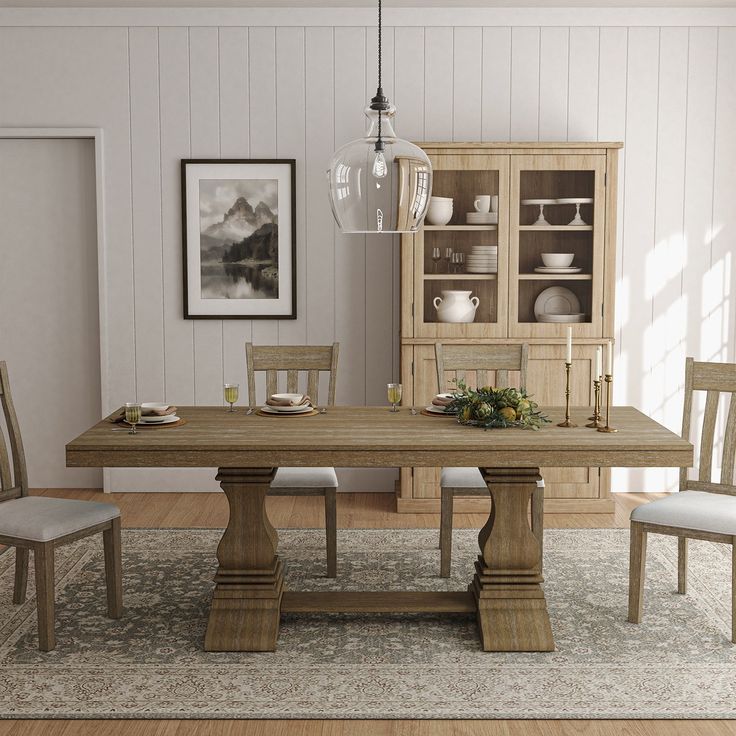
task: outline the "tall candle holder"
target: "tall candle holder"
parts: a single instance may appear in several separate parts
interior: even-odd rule
[[[611,374],[606,374],[604,378],[606,385],[606,422],[605,426],[596,428],[598,432],[614,433],[618,431],[617,429],[610,426],[610,411],[612,388],[611,386],[613,378]]]
[[[601,421],[601,379],[593,379],[594,395],[594,409],[593,416],[589,417],[591,423],[587,424],[586,427],[593,428],[598,428],[602,426]]]
[[[570,388],[570,376],[572,364],[573,363],[565,361],[566,381],[566,386],[565,393],[566,401],[565,420],[562,422],[557,424],[557,426],[571,428],[578,426],[570,420],[570,397],[571,393]]]

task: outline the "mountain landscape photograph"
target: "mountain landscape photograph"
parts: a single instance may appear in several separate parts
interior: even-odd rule
[[[277,299],[279,294],[278,243],[278,181],[274,179],[203,179],[199,181],[201,292],[202,299]]]

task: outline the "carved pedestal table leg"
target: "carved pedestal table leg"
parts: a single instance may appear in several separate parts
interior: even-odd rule
[[[279,627],[281,598],[283,590],[282,565],[276,554],[279,536],[266,516],[265,501],[275,468],[220,468],[217,477],[228,499],[230,512],[228,524],[217,550],[219,565],[204,646],[206,651],[275,651]]]
[[[493,502],[488,521],[479,534],[480,554],[475,564],[476,574],[469,588],[476,600],[478,621],[483,649],[487,651],[554,651],[554,642],[545,600],[540,584],[543,580],[541,573],[541,544],[530,528],[528,514],[530,499],[541,476],[537,468],[480,468],[489,489]]]

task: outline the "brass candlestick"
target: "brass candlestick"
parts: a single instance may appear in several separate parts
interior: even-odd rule
[[[604,379],[606,383],[606,422],[605,426],[596,428],[598,432],[614,433],[618,431],[617,429],[611,427],[609,422],[610,416],[611,395],[612,391],[611,386],[613,378],[611,374],[606,374]]]
[[[572,363],[570,362],[565,362],[566,380],[566,388],[565,390],[566,402],[565,421],[557,424],[557,426],[571,428],[578,426],[570,421],[570,415],[570,375]]]
[[[585,427],[593,428],[597,428],[601,427],[601,401],[600,397],[601,391],[601,379],[593,379],[594,393],[594,409],[593,416],[589,417],[592,421]]]

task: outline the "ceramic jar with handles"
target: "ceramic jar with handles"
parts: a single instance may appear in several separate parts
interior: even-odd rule
[[[451,220],[453,213],[453,198],[432,196],[429,203],[426,218],[427,222],[432,225],[446,225]]]
[[[476,295],[471,297],[472,291],[448,290],[443,290],[440,297],[435,297],[433,301],[434,306],[437,312],[437,317],[439,322],[451,323],[470,323],[474,321],[476,310],[479,304],[479,300]]]

